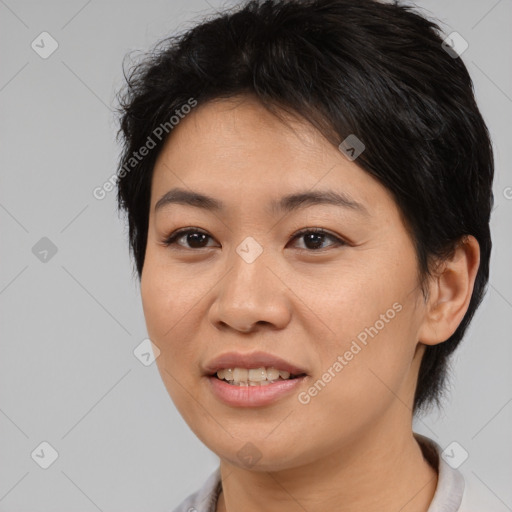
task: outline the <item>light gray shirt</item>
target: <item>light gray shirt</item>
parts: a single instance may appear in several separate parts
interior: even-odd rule
[[[465,484],[465,479],[461,472],[445,461],[441,455],[442,451],[441,447],[434,440],[414,432],[415,437],[420,445],[425,458],[438,472],[438,482],[434,496],[427,512],[488,512],[492,510],[486,501],[477,501]],[[171,512],[215,512],[217,501],[222,489],[220,465],[208,478],[199,490],[189,496],[176,508]]]

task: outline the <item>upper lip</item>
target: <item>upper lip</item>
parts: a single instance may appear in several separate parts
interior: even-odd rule
[[[305,374],[305,370],[275,355],[263,352],[239,353],[241,352],[229,352],[218,356],[205,365],[204,370],[207,375],[214,375],[218,370],[229,368],[248,368],[246,369],[265,367],[272,367],[282,371],[286,371],[295,376]]]

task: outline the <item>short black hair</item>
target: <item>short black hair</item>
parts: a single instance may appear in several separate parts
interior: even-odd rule
[[[192,99],[198,103],[248,94],[256,97],[265,108],[279,117],[284,111],[310,122],[336,147],[348,136],[354,133],[366,146],[355,162],[391,192],[415,244],[420,285],[426,299],[424,285],[436,262],[449,256],[465,235],[473,235],[480,245],[480,263],[468,310],[454,334],[447,341],[425,348],[414,399],[414,413],[433,404],[441,407],[449,368],[449,356],[458,345],[484,295],[488,280],[491,242],[489,221],[494,200],[492,189],[494,171],[493,150],[488,130],[475,102],[473,84],[462,59],[447,50],[437,21],[417,12],[414,6],[369,0],[247,0],[156,44],[128,73],[122,67],[126,83],[118,93],[120,126],[118,133],[123,148],[117,173],[118,207],[128,215],[130,245],[140,280],[147,240],[152,173],[157,156],[172,130],[168,119]],[[133,154],[147,144],[150,137],[154,145],[144,158],[134,161]]]

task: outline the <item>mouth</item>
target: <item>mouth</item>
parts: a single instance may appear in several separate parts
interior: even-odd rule
[[[277,356],[263,352],[242,353],[232,352],[230,353],[224,353],[208,363],[203,369],[204,374],[227,382],[233,385],[265,385],[265,383],[272,383],[279,380],[292,380],[306,375],[305,369],[299,367]]]
[[[240,408],[266,407],[292,396],[305,386],[308,378],[307,374],[294,374],[284,373],[284,378],[280,375],[280,371],[275,369],[268,372],[267,368],[249,369],[237,367],[233,368],[222,369],[212,375],[207,376],[208,388],[217,399],[231,407]],[[263,380],[250,380],[256,372],[258,377],[262,376],[263,372],[267,370],[267,378]],[[276,379],[268,379],[268,377],[276,377],[276,371],[278,375]],[[234,380],[236,379],[244,379],[247,372],[247,380]],[[251,378],[248,377],[251,371]]]
[[[275,355],[263,352],[254,352],[248,353],[232,352],[222,354],[209,362],[203,369],[203,374],[207,379],[210,391],[222,402],[233,407],[264,407],[291,396],[295,392],[302,388],[310,378],[305,369]]]
[[[229,368],[222,368],[215,372],[209,374],[209,376],[225,382],[234,386],[264,386],[272,384],[276,382],[291,380],[307,376],[305,372],[294,374],[274,367],[262,367],[255,368],[245,368],[241,367]]]

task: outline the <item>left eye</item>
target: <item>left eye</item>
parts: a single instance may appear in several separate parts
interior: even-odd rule
[[[347,245],[345,241],[334,235],[327,232],[320,228],[315,229],[306,229],[302,230],[293,236],[291,240],[300,239],[304,239],[306,243],[310,244],[314,247],[306,247],[306,251],[308,249],[316,250],[319,249],[323,249],[322,243],[327,237],[335,241],[334,246],[340,246]]]
[[[186,243],[191,244],[185,249],[194,249],[207,248],[208,246],[202,245],[207,239],[212,237],[201,230],[194,228],[185,228],[177,231],[173,233],[162,242],[166,246],[176,245],[183,246],[177,241],[186,238]],[[323,249],[323,242],[327,237],[334,241],[336,246],[342,246],[348,244],[338,237],[319,228],[317,229],[304,229],[294,235],[291,240],[302,238],[309,244],[313,247],[306,247],[306,250],[314,250]]]

